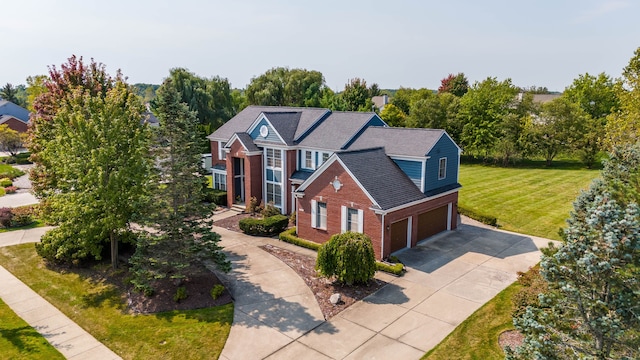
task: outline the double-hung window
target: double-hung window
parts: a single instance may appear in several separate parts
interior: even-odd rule
[[[341,232],[347,232],[347,231],[363,233],[363,214],[364,216],[363,210],[359,209],[355,209],[342,206],[341,209]]]
[[[302,152],[303,154],[302,165],[303,168],[313,170],[315,169],[314,164],[314,151],[304,150]]]
[[[215,189],[227,191],[226,180],[226,173],[214,172],[213,175],[213,188]]]
[[[266,158],[265,177],[266,188],[265,195],[266,204],[272,204],[276,207],[282,209],[283,204],[282,201],[283,177],[282,160],[282,151],[279,149],[266,148],[265,151]]]
[[[324,152],[320,153],[320,160],[321,160],[319,165],[324,164],[329,158],[331,154],[332,153],[327,152]]]
[[[312,200],[311,205],[311,217],[312,227],[325,230],[327,229],[327,204],[323,202],[319,202],[315,200]]]
[[[438,179],[439,180],[445,179],[446,177],[447,158],[445,157],[439,159]]]

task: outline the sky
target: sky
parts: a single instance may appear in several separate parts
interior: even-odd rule
[[[604,72],[612,77],[619,77],[640,44],[640,0],[545,0],[529,1],[507,0],[385,0],[325,0],[321,1],[293,0],[186,0],[176,1],[154,0],[28,0],[4,1],[0,7],[0,84],[25,84],[28,76],[47,74],[49,66],[63,64],[72,54],[106,64],[108,72],[122,71],[130,83],[161,83],[171,68],[182,67],[204,77],[220,76],[229,80],[233,88],[245,88],[253,78],[274,67],[301,68],[323,72],[327,86],[339,92],[351,78],[359,77],[384,89],[395,89],[400,87],[437,89],[441,79],[452,73],[463,72],[472,84],[492,76],[500,80],[510,78],[515,86],[543,86],[553,91],[561,91],[582,73],[598,74]]]

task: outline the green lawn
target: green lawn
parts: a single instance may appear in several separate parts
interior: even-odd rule
[[[520,284],[514,283],[501,292],[489,302],[484,305],[463,322],[439,344],[425,355],[422,359],[428,360],[471,359],[483,360],[496,359],[504,359],[504,354],[498,343],[498,337],[504,330],[513,329],[511,317],[513,306],[511,300],[512,296],[521,288]]]
[[[462,165],[460,169],[460,182],[462,186],[459,197],[459,206],[497,217],[499,226],[503,229],[552,239],[559,240],[558,229],[564,227],[574,200],[581,190],[586,188],[600,174],[600,170],[577,169],[573,167],[555,168],[507,168],[479,165]]]
[[[190,359],[217,358],[225,344],[233,318],[233,304],[219,307],[186,311],[176,311],[147,315],[131,315],[127,313],[122,294],[117,287],[102,280],[87,276],[88,271],[66,271],[58,272],[47,269],[40,257],[36,254],[33,244],[22,245],[0,248],[0,264],[19,278],[96,338],[125,359],[158,359],[171,358]],[[0,354],[4,354],[4,347],[0,341]],[[0,318],[0,323],[6,322],[3,314]]]
[[[65,359],[53,346],[48,343],[46,339],[19,317],[0,299],[0,357],[3,359],[26,359]]]

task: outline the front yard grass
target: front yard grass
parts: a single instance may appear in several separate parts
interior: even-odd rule
[[[46,339],[19,317],[0,299],[0,352],[2,359],[41,359],[46,360],[53,359],[66,359],[55,348],[48,343]]]
[[[507,168],[492,166],[462,164],[460,168],[459,180],[463,187],[460,191],[459,200],[460,206],[485,214],[495,216],[498,220],[498,225],[505,230],[557,240],[561,239],[558,233],[559,228],[564,227],[574,200],[581,190],[587,188],[591,181],[599,176],[600,171],[583,169],[573,167],[529,168]]]
[[[85,276],[89,272],[69,270],[59,272],[48,269],[42,260],[36,253],[33,244],[24,244],[15,246],[0,248],[0,264],[63,312],[96,338],[125,359],[168,358],[193,359],[218,358],[227,339],[233,319],[233,304],[211,308],[183,311],[173,311],[148,315],[132,315],[127,313],[123,295],[116,286],[105,281]],[[4,323],[5,317],[1,316],[0,323]]]
[[[504,359],[504,353],[498,343],[498,336],[504,331],[514,328],[511,315],[513,308],[511,297],[520,290],[521,285],[516,282],[505,289],[484,305],[464,321],[438,345],[423,356],[422,360],[477,359]]]

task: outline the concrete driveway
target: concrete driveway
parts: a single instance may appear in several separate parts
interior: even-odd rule
[[[408,271],[403,277],[398,278],[385,274],[376,275],[390,283],[378,291],[283,347],[267,358],[272,359],[418,359],[442,340],[460,323],[498,293],[516,280],[518,271],[526,271],[540,260],[540,248],[547,246],[549,240],[466,224],[462,224],[458,230],[442,234],[420,244],[416,248],[403,250],[396,255],[407,265]]]

